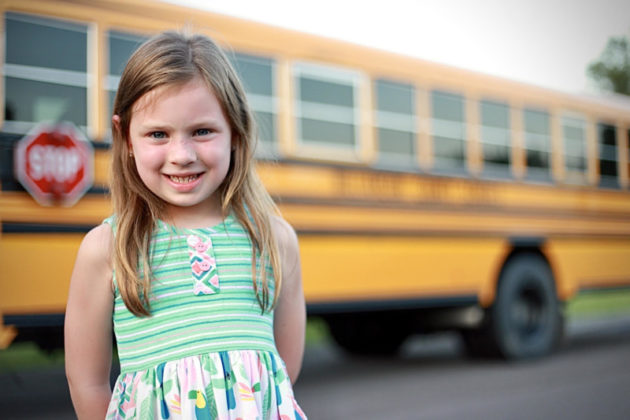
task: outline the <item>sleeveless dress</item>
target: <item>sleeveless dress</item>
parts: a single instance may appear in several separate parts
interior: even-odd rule
[[[154,278],[150,295],[151,317],[137,317],[127,309],[116,286],[113,319],[121,370],[114,387],[106,419],[282,419],[307,419],[295,400],[286,368],[276,349],[273,334],[273,311],[262,312],[253,290],[251,260],[252,252],[250,239],[242,225],[231,214],[221,223],[211,228],[195,229],[177,229],[159,220],[152,238],[149,258]],[[104,221],[115,229],[115,218],[111,217]],[[273,284],[270,280],[270,292],[273,293]]]

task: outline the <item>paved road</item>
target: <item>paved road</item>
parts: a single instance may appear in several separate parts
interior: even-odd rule
[[[414,338],[406,343],[400,358],[387,360],[349,357],[334,346],[328,344],[307,349],[302,375],[295,388],[297,399],[312,420],[361,419],[467,419],[573,419],[630,419],[630,317],[626,319],[570,323],[566,342],[557,354],[543,360],[519,363],[469,361],[461,355],[456,336],[445,334]],[[63,374],[60,369],[35,373],[0,374],[0,419],[74,419]]]
[[[447,334],[418,338],[406,343],[402,357],[395,360],[349,358],[333,347],[312,348],[306,358],[302,377],[296,387],[296,397],[311,420],[333,419],[429,419],[433,420],[460,419],[472,420],[507,419],[549,419],[560,420],[605,419],[609,420],[630,419],[630,317],[622,320],[570,323],[566,341],[558,353],[543,360],[516,363],[471,361],[462,356],[456,336]]]

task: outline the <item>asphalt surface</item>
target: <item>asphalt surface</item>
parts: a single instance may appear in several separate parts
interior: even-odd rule
[[[485,419],[575,419],[630,419],[630,318],[623,319],[570,323],[567,338],[557,353],[541,360],[513,363],[497,361],[467,360],[460,349],[458,338],[452,334],[418,337],[406,343],[402,357],[392,360],[348,357],[334,347],[311,348],[303,370],[303,375],[295,389],[297,398],[310,419],[436,419]]]
[[[295,387],[296,398],[311,420],[362,419],[467,419],[573,419],[630,419],[630,316],[626,318],[569,322],[567,338],[557,353],[541,360],[514,363],[468,360],[461,351],[457,337],[451,334],[415,337],[406,342],[400,357],[387,359],[350,357],[330,342],[307,348],[302,373]],[[74,419],[64,374],[60,368],[36,372],[0,372],[0,419]]]

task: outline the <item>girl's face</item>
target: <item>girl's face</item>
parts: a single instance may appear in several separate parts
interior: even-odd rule
[[[197,77],[183,84],[159,87],[141,97],[133,106],[129,130],[129,141],[139,175],[146,186],[155,194],[167,203],[167,209],[171,218],[180,218],[180,221],[191,220],[213,219],[221,214],[220,196],[217,190],[224,180],[230,166],[231,138],[230,125],[215,94],[210,90],[201,77]]]

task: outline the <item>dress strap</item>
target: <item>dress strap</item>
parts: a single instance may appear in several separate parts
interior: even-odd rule
[[[117,218],[116,215],[110,215],[110,216],[103,220],[102,223],[110,225],[114,234],[116,233],[117,222]]]

